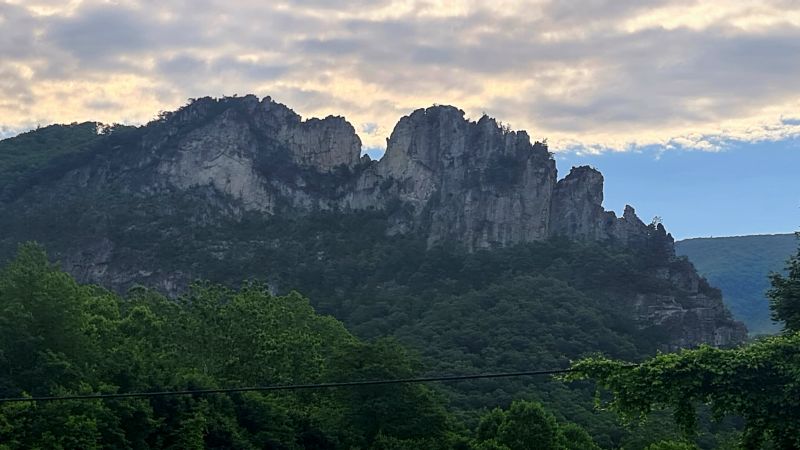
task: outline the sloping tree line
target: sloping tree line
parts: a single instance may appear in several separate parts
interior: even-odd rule
[[[81,285],[49,262],[43,250],[35,244],[22,245],[15,260],[0,271],[0,397],[191,390],[260,385],[316,383],[350,380],[412,378],[420,367],[415,358],[393,340],[359,341],[332,317],[317,315],[306,299],[296,293],[276,297],[262,284],[247,284],[236,290],[208,283],[195,284],[188,293],[173,301],[145,288],[133,288],[124,298],[98,287]],[[0,405],[0,449],[35,448],[61,449],[126,448],[195,449],[199,448],[352,449],[592,449],[598,448],[585,431],[571,423],[560,423],[536,403],[515,402],[508,411],[491,410],[476,431],[464,429],[447,410],[442,396],[431,388],[417,383],[352,388],[72,401],[4,403]]]
[[[797,253],[788,261],[787,275],[774,274],[770,276],[772,288],[768,293],[773,319],[784,323],[784,332],[735,349],[723,350],[706,346],[673,354],[661,354],[633,368],[626,362],[600,357],[585,358],[574,364],[570,379],[593,379],[613,396],[608,406],[629,420],[644,420],[654,410],[667,408],[672,410],[675,422],[690,436],[695,430],[697,423],[697,408],[701,405],[709,407],[716,419],[732,415],[741,417],[746,421],[739,444],[744,449],[770,448],[785,449],[800,449],[800,248]]]

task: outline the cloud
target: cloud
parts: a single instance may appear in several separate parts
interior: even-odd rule
[[[625,150],[655,144],[680,148],[714,149],[731,140],[779,139],[800,134],[796,118],[800,100],[800,7],[791,0],[719,2],[712,0],[583,0],[572,2],[549,0],[480,2],[476,0],[342,1],[177,0],[169,3],[153,0],[6,0],[0,4],[0,126],[15,130],[33,123],[93,121],[142,123],[160,111],[176,108],[192,97],[253,93],[272,96],[307,116],[344,115],[354,124],[367,148],[379,148],[400,116],[430,104],[455,104],[475,119],[485,112],[538,138],[547,137],[552,147]]]
[[[0,140],[8,138],[13,137],[20,133],[20,131],[18,130],[3,126],[0,126]]]
[[[26,67],[6,62],[0,62],[0,110],[7,109],[15,109],[24,112],[28,111],[33,101],[33,93],[29,84],[30,70]]]
[[[35,33],[38,28],[38,22],[35,18],[29,11],[22,7],[10,4],[0,3],[0,27],[4,30],[0,34],[0,52],[5,60],[18,59],[23,58],[35,51]]]

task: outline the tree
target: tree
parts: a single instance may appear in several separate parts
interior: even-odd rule
[[[772,287],[767,293],[770,300],[770,308],[772,311],[772,318],[776,321],[783,321],[786,331],[800,331],[800,245],[797,254],[792,257],[788,260],[786,269],[788,273],[785,277],[778,273],[774,273],[770,275],[770,279]],[[796,235],[800,240],[800,231]]]
[[[385,442],[394,439],[415,440],[433,437],[443,442],[448,426],[448,418],[439,398],[429,387],[419,384],[395,384],[379,386],[363,386],[353,389],[337,389],[333,395],[344,408],[331,414],[331,421],[338,428],[357,430],[363,442],[349,442],[353,446],[370,445],[379,435]],[[392,339],[381,339],[372,343],[352,342],[341,345],[334,353],[335,357],[326,373],[327,381],[411,378],[416,374],[413,360],[404,348]]]
[[[741,445],[748,449],[756,449],[770,441],[779,448],[800,448],[800,371],[800,333],[790,333],[763,339],[743,347],[725,350],[706,346],[677,353],[661,354],[636,366],[602,357],[587,358],[572,364],[573,372],[566,379],[595,379],[600,387],[614,394],[609,406],[629,421],[644,420],[654,409],[672,409],[674,419],[688,436],[695,432],[697,420],[696,407],[701,404],[708,404],[714,417],[720,419],[727,415],[741,416],[745,421]]]
[[[82,375],[83,364],[79,364],[78,360],[88,356],[89,341],[83,331],[86,317],[82,309],[90,290],[80,286],[68,276],[49,263],[43,249],[38,245],[29,243],[20,246],[15,260],[0,272],[0,364],[0,394],[15,396],[24,392],[30,394],[43,394],[53,387],[55,379],[62,383],[84,379]]]
[[[689,443],[674,441],[662,441],[650,445],[644,450],[696,450],[699,448],[697,446]]]
[[[558,449],[562,447],[562,436],[557,421],[553,415],[545,411],[540,404],[531,402],[515,401],[507,412],[505,419],[498,428],[498,440],[512,450],[524,450],[532,448],[538,448],[543,450]]]
[[[599,449],[587,432],[580,427],[571,423],[559,424],[555,417],[544,409],[539,403],[527,401],[515,401],[508,410],[495,408],[482,417],[476,431],[476,438],[472,445],[473,449],[487,450],[492,449],[524,450],[533,448],[545,450],[595,450]]]
[[[567,423],[560,426],[562,434],[564,438],[565,446],[566,450],[600,450],[600,448],[594,441],[587,431],[581,427],[573,423]]]
[[[193,390],[235,386],[302,383],[415,376],[416,365],[403,348],[393,341],[362,343],[333,318],[317,314],[306,299],[297,293],[275,297],[261,284],[249,283],[237,290],[200,282],[178,299],[169,299],[143,287],[132,288],[125,298],[93,286],[82,286],[49,262],[42,248],[34,244],[21,245],[16,259],[0,271],[0,397]],[[458,439],[439,395],[426,385],[395,385],[347,389],[241,393],[200,396],[160,396],[106,400],[0,404],[0,450],[23,448],[286,448],[378,448],[395,450],[416,448],[447,449]]]

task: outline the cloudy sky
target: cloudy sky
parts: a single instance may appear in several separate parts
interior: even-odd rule
[[[271,96],[306,116],[344,115],[358,130],[366,149],[378,154],[397,119],[415,109],[436,103],[457,105],[475,119],[485,112],[537,138],[547,137],[552,149],[574,155],[654,151],[648,165],[666,151],[731,153],[731,148],[756,150],[794,142],[800,135],[800,3],[796,0],[583,0],[579,1],[333,0],[260,1],[256,0],[0,0],[0,137],[48,123],[90,120],[139,124],[154,118],[159,111],[175,109],[193,97],[254,93]],[[793,229],[796,214],[774,228]],[[800,203],[797,194],[786,201]]]

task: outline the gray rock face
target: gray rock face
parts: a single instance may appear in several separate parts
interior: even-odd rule
[[[671,243],[671,239],[662,228],[653,228],[646,225],[638,218],[633,207],[626,205],[623,216],[618,219],[613,211],[605,211],[602,206],[604,178],[600,172],[587,166],[573,167],[567,176],[558,182],[554,190],[550,222],[550,235],[561,235],[575,239],[600,240],[610,240],[626,245],[640,245],[654,235],[662,235],[662,239]]]
[[[266,97],[260,101],[254,96],[247,96],[240,99],[226,99],[227,107],[211,99],[200,99],[169,117],[163,125],[145,139],[144,146],[157,156],[160,182],[182,189],[210,186],[238,201],[243,209],[273,214],[278,203],[283,202],[300,209],[330,209],[332,205],[326,194],[310,195],[305,188],[309,183],[308,177],[317,174],[324,176],[339,169],[350,170],[360,163],[361,143],[352,125],[341,117],[303,120],[289,108]]]
[[[472,249],[543,239],[548,236],[548,219],[552,192],[556,176],[555,164],[543,144],[531,144],[528,134],[504,129],[486,115],[476,122],[465,120],[464,112],[452,107],[441,106],[418,110],[401,119],[388,140],[386,155],[359,182],[360,195],[379,199],[396,198],[414,207],[413,219],[407,226],[427,233],[429,244],[450,240],[460,241]],[[362,198],[357,204],[376,203]]]
[[[295,212],[306,210],[385,208],[397,200],[409,206],[410,214],[396,219],[394,231],[423,233],[431,244],[456,240],[473,249],[539,240],[560,234],[571,239],[614,240],[626,245],[643,240],[652,232],[629,207],[621,219],[603,209],[603,176],[593,168],[577,167],[556,184],[557,170],[545,144],[532,142],[525,131],[511,131],[485,115],[479,121],[467,121],[462,110],[446,105],[417,110],[400,120],[387,141],[386,155],[379,161],[361,160],[361,143],[352,126],[341,117],[305,120],[281,103],[249,96],[220,103],[211,99],[198,100],[174,114],[145,139],[144,146],[157,156],[160,182],[181,189],[209,186],[240,202],[241,209],[276,214],[278,204],[290,206]],[[354,173],[323,189],[313,189],[316,179],[339,173]]]
[[[177,150],[167,158],[163,158],[157,170],[175,186],[181,189],[187,189],[197,186],[209,185],[237,200],[241,201],[245,209],[254,209],[271,212],[273,208],[273,199],[255,168],[254,160],[257,149],[256,137],[248,128],[246,123],[240,122],[230,109],[203,128],[192,131],[177,143]]]
[[[719,293],[708,288],[690,263],[681,261],[664,270],[660,275],[675,287],[681,290],[679,295],[638,295],[634,303],[635,317],[640,327],[657,327],[670,336],[670,340],[662,347],[662,351],[675,351],[682,348],[695,346],[700,343],[716,346],[728,347],[744,341],[747,336],[747,328],[740,322],[734,321],[730,313],[723,305]]]
[[[312,168],[322,172],[330,172],[341,166],[352,168],[359,163],[361,155],[361,142],[352,125],[342,117],[330,116],[324,119],[313,118],[306,121],[301,121],[300,117],[283,105],[275,103],[268,98],[261,102],[262,115],[268,116],[261,119],[269,124],[263,131],[271,131],[275,132],[277,140],[288,148],[293,162],[299,166]]]
[[[562,235],[574,238],[596,240],[609,238],[608,232],[617,219],[613,213],[606,213],[602,206],[603,198],[603,185],[604,179],[600,171],[584,166],[572,169],[568,175],[557,183],[554,190],[550,213],[550,232],[554,235]]]
[[[663,351],[674,351],[684,348],[696,346],[700,343],[715,346],[728,347],[744,341],[747,336],[747,331],[743,323],[734,321],[718,299],[701,294],[696,294],[679,301],[674,296],[639,296],[636,305],[639,323],[643,326],[655,326],[660,328],[671,337],[670,342],[662,347]]]

